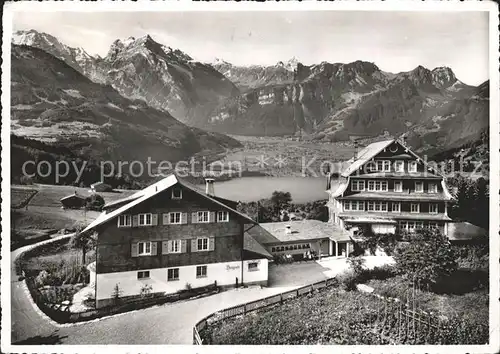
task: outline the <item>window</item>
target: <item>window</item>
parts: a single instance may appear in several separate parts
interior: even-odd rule
[[[118,227],[130,227],[132,224],[132,219],[131,215],[120,215],[118,218]]]
[[[351,186],[352,191],[364,191],[365,189],[365,181],[363,180],[352,180],[351,185]]]
[[[416,229],[423,229],[423,222],[421,221],[417,221],[416,224]]]
[[[392,205],[392,212],[401,212],[401,203],[399,202],[393,202]]]
[[[181,224],[181,212],[170,212],[169,215],[169,223],[172,224]]]
[[[422,193],[424,189],[423,188],[423,182],[415,182],[415,192],[418,193]]]
[[[172,199],[182,199],[182,189],[178,188],[173,188],[172,191]]]
[[[377,171],[377,164],[373,161],[369,162],[366,166],[367,172],[372,172]]]
[[[207,277],[207,266],[197,266],[196,269],[196,278],[202,278]]]
[[[209,221],[209,212],[207,211],[199,211],[197,214],[198,222],[201,223],[208,223]]]
[[[150,271],[139,271],[137,274],[137,279],[149,279],[150,277]]]
[[[217,222],[228,222],[229,220],[229,213],[226,211],[218,211],[217,214]]]
[[[167,270],[167,281],[174,281],[179,280],[179,268],[171,268]]]
[[[404,161],[395,161],[395,172],[404,172]]]
[[[151,255],[151,242],[139,242],[138,245],[138,254],[139,256],[144,255]]]
[[[197,250],[200,251],[207,251],[209,248],[209,239],[207,238],[198,238],[197,241]]]
[[[248,265],[248,271],[256,271],[260,270],[258,268],[258,262],[249,262]]]
[[[370,201],[368,202],[367,203],[367,211],[379,211],[386,212],[387,210],[387,202],[381,202],[375,201],[377,202]]]
[[[408,222],[408,230],[411,232],[415,230],[415,222]]]
[[[409,229],[408,228],[408,223],[405,221],[401,221],[400,224],[400,229],[405,230]]]
[[[391,162],[387,160],[382,161],[383,163],[383,172],[390,172],[391,170]]]
[[[172,253],[181,253],[181,240],[172,240]]]
[[[403,182],[401,181],[395,181],[394,184],[394,192],[402,192],[403,190]]]
[[[139,226],[145,226],[152,225],[152,214],[150,213],[146,213],[144,214],[139,214],[139,223],[138,221]]]
[[[435,183],[429,183],[428,186],[428,192],[431,193],[437,193],[437,184]]]
[[[436,203],[430,203],[429,206],[429,213],[433,213],[434,214],[438,213],[438,204]]]
[[[377,171],[383,171],[383,161],[376,161]]]
[[[408,167],[408,172],[413,173],[417,172],[417,161],[410,161]]]
[[[362,201],[345,201],[344,204],[344,210],[347,211],[364,211],[364,202]]]
[[[432,229],[437,229],[437,223],[435,222],[429,222],[429,228]]]
[[[411,213],[419,213],[420,211],[420,204],[418,203],[411,203],[411,210],[410,208]]]
[[[276,247],[272,247],[271,250],[271,252],[276,252]]]
[[[371,191],[387,191],[388,189],[388,182],[386,181],[368,181],[368,190]]]

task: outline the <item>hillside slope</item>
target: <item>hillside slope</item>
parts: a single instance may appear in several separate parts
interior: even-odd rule
[[[74,153],[92,160],[131,161],[135,160],[144,161],[149,157],[155,161],[167,160],[173,162],[188,158],[194,154],[204,151],[222,151],[227,148],[240,146],[237,141],[222,134],[206,132],[196,128],[189,127],[173,118],[169,113],[152,108],[141,101],[134,101],[124,98],[109,85],[101,85],[93,82],[65,63],[42,50],[33,47],[12,45],[11,126],[13,134],[67,147]]]

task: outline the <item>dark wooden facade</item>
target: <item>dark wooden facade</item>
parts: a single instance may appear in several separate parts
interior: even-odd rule
[[[156,225],[144,226],[118,227],[118,219],[114,218],[98,228],[99,236],[97,250],[97,273],[106,273],[136,270],[185,266],[190,265],[237,261],[243,260],[243,244],[244,222],[239,215],[229,212],[229,222],[219,222],[215,219],[207,223],[193,223],[192,214],[199,211],[208,211],[212,212],[227,211],[224,207],[187,188],[180,187],[182,191],[182,199],[172,199],[172,187],[139,204],[123,213],[129,215],[137,215],[143,213],[151,213],[156,216],[155,221]],[[134,256],[132,251],[134,243],[152,241],[152,255]],[[164,224],[163,215],[171,212],[182,212],[188,217],[184,224]],[[207,236],[210,240],[210,251],[197,251],[192,249],[194,239]],[[167,244],[168,240],[181,240],[183,246],[182,253],[166,253]],[[250,253],[245,253],[245,260],[249,257]]]

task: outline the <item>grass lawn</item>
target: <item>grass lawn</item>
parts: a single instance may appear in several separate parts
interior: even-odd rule
[[[482,289],[459,295],[453,294],[437,294],[433,292],[424,291],[416,289],[417,306],[425,310],[434,312],[447,317],[451,317],[459,315],[468,316],[472,322],[482,324],[488,323],[489,319],[489,296],[488,289]],[[373,287],[378,294],[391,297],[397,297],[404,300],[409,292],[414,291],[411,285],[399,275],[385,280],[370,280],[366,285]]]
[[[11,191],[11,205],[22,205],[22,207],[17,209],[11,208],[11,249],[15,249],[29,244],[38,242],[47,239],[54,233],[64,229],[73,230],[77,225],[84,226],[97,218],[100,213],[95,211],[89,211],[66,209],[61,208],[60,199],[75,192],[85,196],[90,195],[89,189],[70,186],[60,186],[36,184],[31,186],[12,186]],[[107,203],[130,195],[136,191],[119,191],[100,193]],[[31,196],[27,205],[23,204],[23,200]]]
[[[52,265],[56,265],[62,262],[69,264],[82,264],[82,254],[81,250],[68,248],[69,239],[61,242],[52,243],[38,249],[36,255],[29,255],[25,257],[22,257],[22,268],[29,271],[37,271],[46,269]],[[94,250],[87,252],[85,266],[95,261],[95,251]]]
[[[346,291],[345,288],[333,287],[306,296],[293,299],[283,304],[211,324],[199,332],[206,344],[225,344],[242,345],[247,344],[290,345],[305,344],[309,345],[318,344],[324,345],[337,344],[356,345],[375,344],[483,344],[488,342],[488,312],[489,298],[488,291],[484,289],[458,295],[437,294],[425,291],[417,291],[415,295],[416,302],[415,309],[433,312],[434,323],[440,328],[431,329],[425,328],[411,333],[411,319],[401,327],[398,317],[400,305],[394,302],[385,302],[371,295],[355,291]],[[376,293],[389,297],[405,298],[407,294],[412,298],[413,290],[402,277],[396,276],[383,280],[370,280],[366,284],[374,288]],[[407,334],[400,337],[399,328],[407,329]],[[384,328],[384,335],[380,335],[380,328]],[[386,322],[382,317],[388,318]]]

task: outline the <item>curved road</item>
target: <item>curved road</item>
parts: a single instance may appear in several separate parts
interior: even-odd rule
[[[269,281],[272,286],[267,288],[253,287],[226,291],[210,296],[153,307],[77,324],[61,325],[54,322],[44,315],[33,302],[24,281],[18,281],[14,271],[13,261],[23,251],[42,243],[24,247],[11,253],[12,267],[12,329],[12,344],[192,344],[192,329],[195,323],[204,317],[216,311],[290,290],[329,278],[345,270],[348,266],[345,259],[324,259],[318,262],[295,263],[270,267]],[[391,257],[367,257],[366,267],[371,267],[393,261]],[[42,242],[51,242],[55,239]]]
[[[17,256],[24,251],[37,245],[55,240],[51,239],[34,245],[23,247],[11,253],[11,280],[12,298],[11,307],[12,322],[11,332],[12,344],[192,344],[192,328],[195,323],[204,317],[218,310],[293,289],[298,286],[267,288],[253,287],[245,289],[236,289],[205,297],[144,309],[82,323],[70,325],[61,325],[54,322],[44,315],[33,302],[24,281],[18,281],[13,263]]]

